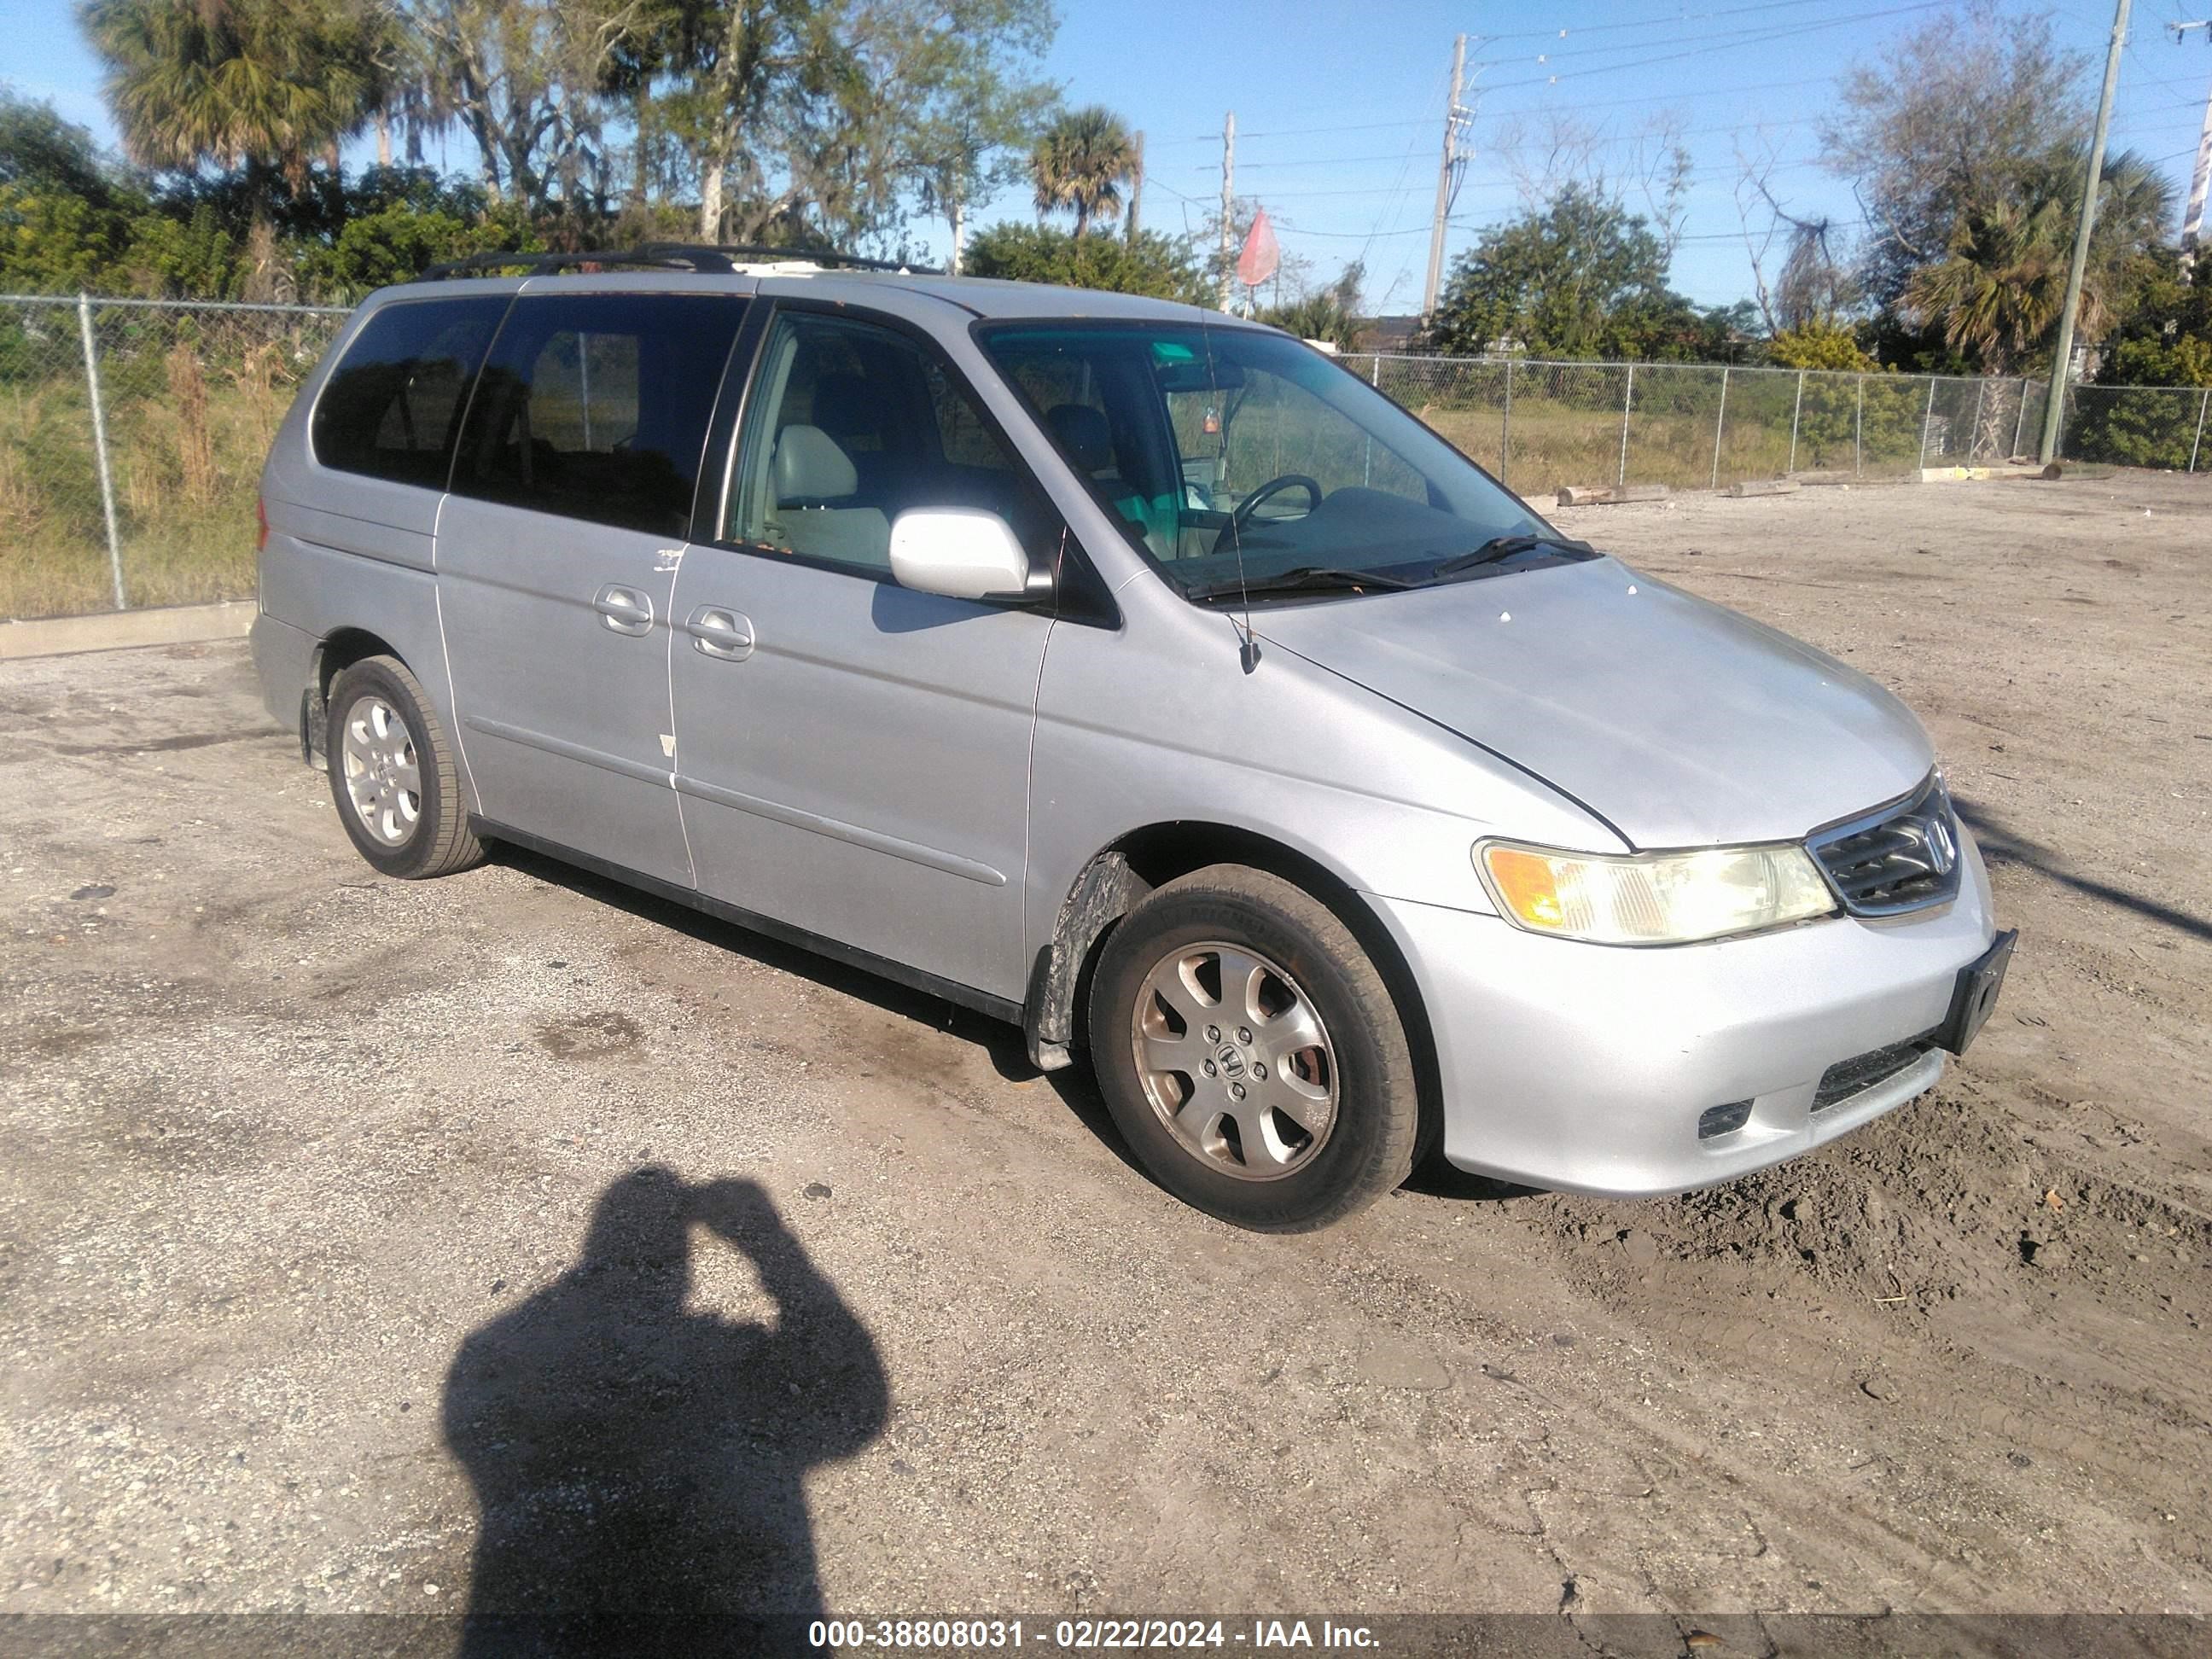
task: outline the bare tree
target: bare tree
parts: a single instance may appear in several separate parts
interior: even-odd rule
[[[1884,306],[1899,299],[1914,269],[1942,258],[1964,212],[2002,202],[2025,171],[2056,151],[2072,150],[2084,142],[2090,112],[2081,88],[2085,58],[2056,44],[2049,15],[2002,13],[1992,0],[1975,0],[1899,40],[1875,60],[1854,66],[1843,79],[1838,107],[1820,127],[1824,163],[1832,173],[1850,180],[1869,228],[1864,264],[1870,296]]]
[[[1598,160],[1608,141],[1603,131],[1565,111],[1516,113],[1498,120],[1491,130],[1489,149],[1502,158],[1523,207],[1534,210],[1549,202],[1563,185],[1579,182],[1604,186],[1603,171]]]
[[[588,175],[604,184],[603,102],[597,91],[604,66],[618,41],[634,27],[642,0],[602,0],[592,5],[562,6],[555,0],[414,0],[401,15],[419,45],[423,78],[420,100],[429,119],[449,115],[477,146],[481,178],[489,193],[540,210],[556,198],[573,202]]]
[[[1775,190],[1772,179],[1780,167],[1774,136],[1762,128],[1738,140],[1735,199],[1753,276],[1755,301],[1771,336],[1814,325],[1832,325],[1856,304],[1859,291],[1844,258],[1840,230],[1829,216],[1808,216],[1790,212]]]
[[[1524,207],[1540,209],[1567,185],[1579,185],[1601,198],[1638,206],[1671,258],[1680,243],[1687,215],[1687,189],[1692,175],[1691,156],[1682,137],[1683,118],[1680,111],[1664,111],[1624,131],[1610,131],[1565,112],[1549,111],[1504,118],[1492,129],[1492,149],[1502,158]],[[1606,157],[1619,151],[1610,165]]]

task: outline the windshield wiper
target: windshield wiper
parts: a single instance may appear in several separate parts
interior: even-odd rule
[[[1384,590],[1403,590],[1422,586],[1421,582],[1368,570],[1316,566],[1301,566],[1282,572],[1244,580],[1231,579],[1187,587],[1185,595],[1194,600],[1303,592]]]
[[[1552,548],[1574,552],[1595,554],[1596,550],[1588,542],[1550,535],[1522,532],[1494,537],[1468,552],[1447,559],[1431,568],[1427,580],[1434,580],[1455,575],[1539,548]]]

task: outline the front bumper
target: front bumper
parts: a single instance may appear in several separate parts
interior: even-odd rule
[[[1840,917],[1748,938],[1662,949],[1610,948],[1529,934],[1494,916],[1369,896],[1404,952],[1425,1001],[1441,1075],[1446,1158],[1467,1170],[1546,1188],[1620,1195],[1666,1194],[1723,1182],[1810,1150],[1926,1091],[1942,1076],[1942,1054],[1931,1048],[1869,1087],[1815,1111],[1814,1095],[1829,1066],[1933,1032],[1949,1015],[1960,971],[1987,951],[1994,936],[1986,870],[1967,839],[1958,897],[1936,908],[1880,921]],[[1699,1121],[1711,1108],[1749,1101],[1741,1127],[1700,1139]]]

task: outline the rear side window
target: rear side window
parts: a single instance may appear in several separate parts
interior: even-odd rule
[[[695,487],[718,386],[746,304],[742,297],[714,295],[553,295],[519,299],[493,347],[465,422],[452,487],[455,493],[679,539],[688,533]]]
[[[310,436],[316,459],[325,467],[435,489],[445,489],[468,391],[508,302],[505,295],[392,303],[373,315],[350,344],[316,404]]]

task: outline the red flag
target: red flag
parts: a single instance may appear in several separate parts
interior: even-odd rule
[[[1249,289],[1255,289],[1276,275],[1280,262],[1279,246],[1265,210],[1259,210],[1255,216],[1239,257],[1236,271],[1239,279]]]

